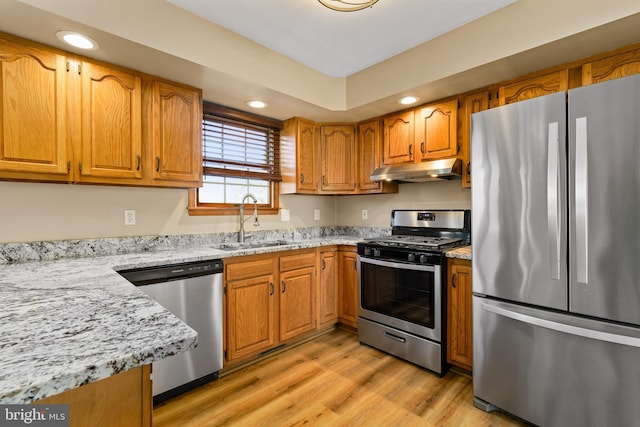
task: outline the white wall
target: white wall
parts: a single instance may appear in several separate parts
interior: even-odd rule
[[[337,197],[336,210],[338,214],[336,225],[347,226],[362,226],[389,227],[390,214],[393,209],[471,209],[471,193],[469,189],[462,189],[460,180],[449,181],[421,183],[407,183],[399,185],[399,190],[398,194],[346,196]],[[362,209],[368,210],[368,220],[362,220]]]
[[[178,189],[144,188],[82,185],[0,182],[0,243],[110,237],[146,235],[165,235],[238,231],[238,216],[189,216],[187,212],[187,190]],[[291,221],[281,223],[279,215],[260,216],[260,225],[256,230],[265,230],[336,225],[335,198],[297,195],[283,195],[280,200],[281,207],[291,211]],[[124,209],[134,209],[136,213],[136,226],[124,226]],[[313,213],[316,208],[322,212],[320,221],[313,220]],[[246,222],[249,231],[254,231],[250,221]]]
[[[0,182],[0,243],[147,235],[164,235],[221,232],[238,231],[238,216],[189,216],[187,212],[187,191],[179,189],[143,188],[105,186],[5,182]],[[264,215],[260,217],[260,225],[256,230],[266,230],[338,225],[388,227],[391,209],[434,208],[444,209],[453,208],[470,209],[470,191],[461,188],[460,181],[430,183],[400,184],[399,193],[387,195],[333,196],[283,195],[280,200],[281,208],[290,210],[291,221],[281,223],[279,215]],[[134,209],[136,213],[136,226],[124,226],[124,209]],[[314,220],[314,209],[320,209],[320,220]],[[362,220],[362,209],[367,209],[369,220]],[[250,232],[254,230],[250,220],[245,224]]]

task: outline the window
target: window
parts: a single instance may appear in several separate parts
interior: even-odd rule
[[[277,213],[278,205],[278,185],[281,180],[280,167],[280,136],[281,122],[206,102],[203,105],[202,137],[203,147],[203,187],[190,191],[189,204],[189,213],[198,215],[235,214],[245,194],[250,193],[258,199],[259,209],[264,213]]]

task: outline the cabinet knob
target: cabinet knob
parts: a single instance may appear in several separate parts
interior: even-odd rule
[[[274,295],[274,286],[272,282],[269,283],[270,287],[270,296]]]
[[[304,175],[302,172],[300,175],[300,182],[301,184],[304,183]]]
[[[420,146],[420,150],[423,155],[425,153],[424,142],[425,141],[421,142]]]
[[[409,144],[409,156],[412,156],[413,155],[412,150],[412,148],[413,144]]]
[[[282,293],[285,293],[286,291],[286,284],[285,280],[282,280]]]

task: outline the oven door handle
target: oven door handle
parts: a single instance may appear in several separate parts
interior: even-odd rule
[[[419,270],[424,271],[435,272],[437,268],[441,267],[438,265],[424,265],[408,264],[381,260],[363,257],[360,257],[360,262],[363,263],[371,264],[386,267],[402,269],[411,270]]]

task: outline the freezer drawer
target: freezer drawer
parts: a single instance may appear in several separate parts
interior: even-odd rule
[[[635,426],[640,418],[640,363],[640,330],[602,322],[500,302],[479,296],[473,296],[474,341],[473,380],[475,397],[533,423],[543,426]]]

